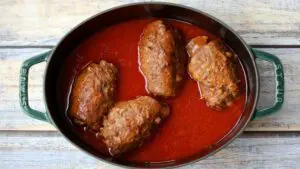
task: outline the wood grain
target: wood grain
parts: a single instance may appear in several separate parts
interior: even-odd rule
[[[1,0],[0,5],[1,16],[0,19],[0,46],[39,46],[56,45],[59,40],[73,27],[85,19],[97,13],[116,6],[126,4],[133,2],[141,2],[150,0],[101,0],[103,1],[93,0],[84,1],[78,0],[66,0],[62,1],[58,0]],[[248,1],[240,0],[214,1],[212,2],[204,0],[167,0],[167,2],[171,2],[179,4],[183,4],[206,12],[218,18],[228,24],[240,34],[249,44],[264,45],[300,45],[300,0],[252,0]]]
[[[121,167],[115,167],[102,162],[84,153],[70,143],[52,126],[29,117],[22,112],[19,105],[18,91],[19,83],[19,69],[24,60],[33,56],[51,49],[69,30],[88,17],[115,6],[136,2],[151,1],[153,0],[88,0],[84,1],[78,0],[0,0],[0,7],[1,14],[0,21],[0,162],[0,169],[13,168],[29,169],[33,168],[44,169],[117,169]],[[285,101],[281,110],[274,114],[251,122],[245,130],[250,131],[278,131],[276,132],[246,132],[224,149],[203,161],[181,168],[186,169],[210,168],[219,169],[229,168],[236,169],[267,169],[271,168],[286,169],[299,169],[300,153],[300,99],[300,0],[294,0],[217,0],[213,1],[201,0],[164,0],[168,2],[186,5],[206,12],[220,19],[232,27],[245,39],[248,44],[268,48],[263,50],[278,56],[283,63],[285,74]],[[268,62],[257,60],[261,78],[261,89],[258,109],[272,104],[274,97],[274,75],[273,66]],[[45,62],[34,66],[30,71],[29,82],[29,100],[32,107],[45,112],[43,98],[42,82],[45,66]]]
[[[280,111],[269,116],[259,119],[255,120],[248,125],[247,131],[286,131],[290,130],[296,131],[300,131],[300,127],[299,123],[300,119],[298,115],[297,115],[300,109],[300,73],[300,67],[297,65],[300,64],[300,59],[299,55],[300,49],[261,49],[267,52],[277,55],[281,60],[283,64],[285,76],[285,93],[284,97],[285,101]],[[272,104],[274,99],[274,75],[273,66],[265,62],[258,62],[258,66],[260,73],[261,88],[260,97],[258,105],[258,108],[265,107]]]
[[[19,103],[19,96],[18,92],[19,84],[19,73],[21,65],[24,60],[43,52],[44,52],[50,49],[0,49],[0,110],[0,130],[54,130],[56,129],[49,124],[35,120],[24,114],[21,109]],[[29,94],[30,106],[38,110],[45,111],[45,107],[43,101],[43,92],[42,87],[43,75],[45,67],[44,63],[35,66],[30,70],[29,77]]]
[[[83,168],[88,169],[120,169],[120,167],[116,167],[100,161],[84,153],[67,141],[57,132],[8,132],[4,133],[0,132],[0,168],[4,169],[9,168],[16,168],[29,169],[33,168],[46,169],[79,169]],[[203,168],[212,169],[210,168],[219,169],[229,168],[236,169],[240,168],[247,169],[268,169],[272,168],[281,169],[295,169],[299,167],[300,153],[300,138],[299,134],[272,134],[268,136],[267,134],[257,136],[252,134],[244,134],[230,144],[224,149],[212,156],[204,160],[185,167],[180,167],[183,169],[194,169]]]
[[[49,49],[0,49],[0,112],[0,130],[36,130],[40,131],[45,130],[57,130],[49,124],[32,119],[24,114],[19,107],[18,86],[20,65],[24,60]],[[285,101],[281,110],[277,113],[251,122],[246,130],[251,131],[300,131],[300,118],[299,114],[300,106],[300,56],[299,58],[300,49],[290,49],[261,49],[278,56],[283,63],[285,74]],[[29,93],[30,105],[36,109],[44,111],[45,107],[43,102],[42,79],[45,67],[45,64],[40,64],[35,66],[30,70]],[[263,107],[272,104],[274,91],[274,73],[272,65],[267,62],[258,61],[261,78],[261,89],[259,107]]]

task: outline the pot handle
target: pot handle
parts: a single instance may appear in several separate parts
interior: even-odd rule
[[[23,111],[28,115],[33,118],[50,123],[50,121],[47,116],[47,113],[45,112],[41,112],[37,110],[32,109],[29,104],[28,101],[28,75],[30,67],[41,62],[46,61],[51,52],[52,51],[48,51],[44,53],[43,53],[28,59],[24,61],[21,67],[20,72],[20,81],[19,93],[20,105]]]
[[[256,49],[252,49],[252,51],[256,57],[261,59],[267,61],[271,62],[274,66],[275,70],[275,82],[276,86],[275,91],[275,100],[273,104],[269,107],[262,109],[261,110],[257,109],[255,111],[252,119],[257,119],[255,118],[263,117],[279,110],[281,107],[284,101],[284,76],[283,67],[281,61],[275,56],[269,53],[264,52]]]

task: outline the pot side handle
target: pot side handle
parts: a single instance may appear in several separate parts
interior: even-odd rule
[[[252,51],[256,57],[261,59],[267,61],[271,62],[274,66],[275,70],[275,87],[276,85],[275,92],[275,100],[273,104],[269,107],[262,109],[261,110],[257,109],[255,111],[252,119],[257,119],[255,118],[263,117],[267,115],[275,112],[279,110],[281,107],[284,101],[284,76],[283,67],[281,61],[275,56],[269,53],[264,52],[256,49],[252,49]]]
[[[48,51],[44,53],[43,53],[28,59],[24,61],[21,67],[20,72],[20,80],[19,93],[20,105],[23,111],[28,115],[33,118],[50,123],[50,121],[47,116],[47,113],[45,112],[41,112],[37,110],[32,109],[29,104],[28,99],[28,76],[30,67],[41,62],[46,61],[51,52],[52,51]]]

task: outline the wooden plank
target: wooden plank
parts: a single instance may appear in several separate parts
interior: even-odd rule
[[[300,77],[299,73],[300,71],[300,67],[297,66],[300,62],[300,58],[298,54],[300,51],[300,49],[260,49],[267,52],[277,55],[281,60],[283,64],[285,76],[285,100],[283,105],[280,111],[276,113],[266,117],[252,121],[248,126],[246,130],[249,131],[300,131],[300,119],[298,115],[297,115],[300,109],[300,85],[299,81]],[[266,62],[258,62],[258,67],[260,71],[261,83],[261,88],[260,97],[258,105],[258,109],[272,104],[274,99],[274,83],[274,74],[273,67],[270,63]]]
[[[78,169],[82,168],[89,169],[119,169],[120,167],[113,166],[100,161],[84,153],[70,143],[57,132],[0,132],[0,168],[13,168],[32,169],[36,168],[41,169]],[[211,168],[219,169],[228,168],[238,168],[253,169],[257,168],[264,169],[274,168],[279,169],[296,169],[300,164],[300,138],[299,134],[284,134],[283,136],[279,134],[263,135],[254,136],[252,135],[244,134],[237,139],[225,148],[214,155],[204,160],[182,168],[182,169]]]
[[[57,130],[53,127],[46,123],[31,119],[22,112],[19,106],[18,89],[19,69],[23,60],[37,54],[49,50],[47,49],[0,49],[0,100],[0,130]],[[285,101],[281,110],[277,113],[254,121],[250,123],[246,130],[249,131],[300,131],[300,118],[299,114],[300,106],[300,56],[299,58],[300,49],[261,49],[279,56],[283,63],[285,74]],[[267,62],[258,61],[261,78],[261,92],[260,96],[259,107],[263,107],[272,104],[274,95],[274,86],[273,69],[272,65]],[[30,72],[29,91],[30,104],[35,108],[43,111],[45,110],[42,93],[42,78],[45,66],[45,64],[41,64],[33,67]]]
[[[0,11],[2,11],[0,19],[0,46],[23,46],[30,45],[34,46],[41,45],[56,45],[59,40],[65,34],[73,27],[85,19],[101,11],[120,5],[127,4],[133,2],[142,2],[150,0],[102,0],[101,2],[97,0],[82,1],[76,0],[67,0],[63,1],[57,0],[13,0],[2,0],[0,3]],[[206,12],[222,20],[236,30],[250,44],[271,45],[300,45],[300,0],[269,0],[265,1],[259,0],[248,1],[240,0],[234,0],[220,1],[216,0],[207,2],[206,0],[167,0],[167,2],[171,2],[179,4],[183,4]]]
[[[19,84],[19,73],[21,64],[24,60],[43,52],[44,52],[50,49],[0,49],[0,89],[0,130],[57,130],[49,124],[33,119],[24,114],[21,109],[19,105],[19,96],[18,92]],[[45,107],[43,101],[42,78],[45,67],[45,63],[42,63],[35,66],[30,70],[29,79],[29,93],[30,105],[34,108],[38,110],[45,111]]]

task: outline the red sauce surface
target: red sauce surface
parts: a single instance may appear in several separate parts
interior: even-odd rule
[[[193,155],[206,150],[211,146],[219,141],[233,128],[240,118],[244,108],[245,100],[245,75],[244,77],[242,66],[238,64],[237,69],[240,77],[242,94],[238,99],[231,107],[221,111],[215,111],[207,107],[205,101],[200,99],[197,83],[188,77],[184,86],[179,95],[174,98],[162,100],[169,104],[171,108],[171,114],[150,140],[149,140],[141,147],[123,157],[127,160],[137,162],[152,162],[176,160]],[[98,62],[103,59],[113,63],[119,70],[120,74],[116,101],[133,99],[141,95],[147,95],[145,88],[145,82],[143,77],[138,68],[138,42],[143,29],[148,23],[154,19],[142,19],[129,21],[112,26],[98,32],[78,46],[76,50],[68,57],[61,75],[60,94],[62,96],[60,101],[65,110],[67,109],[70,89],[75,76],[90,62]],[[208,36],[210,40],[218,38],[200,28],[190,24],[174,20],[167,20],[184,34],[185,44],[192,38],[199,35],[204,35]],[[74,126],[78,134],[88,143],[103,153],[107,153],[105,146],[94,134]]]

